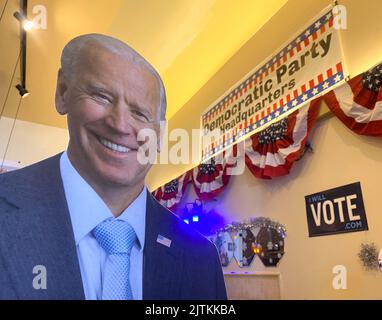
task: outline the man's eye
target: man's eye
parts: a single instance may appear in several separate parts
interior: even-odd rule
[[[137,110],[133,110],[132,112],[133,114],[141,119],[143,119],[145,121],[149,121],[149,120],[148,116],[141,112]]]
[[[101,93],[96,93],[92,96],[94,96],[96,100],[107,103],[110,103],[111,101],[111,99],[107,96]]]

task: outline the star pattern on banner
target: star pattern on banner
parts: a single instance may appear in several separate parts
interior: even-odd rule
[[[306,141],[318,115],[321,98],[318,98],[279,121],[273,124],[256,134],[246,140],[245,162],[247,167],[254,176],[263,179],[269,179],[288,174],[294,163],[301,158],[302,154],[305,150]]]
[[[380,64],[370,70],[366,71],[363,75],[362,83],[364,88],[372,91],[376,93],[378,93],[381,87],[382,83],[382,64]]]
[[[368,70],[350,79],[342,85],[332,90],[325,95],[324,99],[331,112],[350,129],[357,134],[382,137],[382,64],[381,62]]]
[[[214,158],[211,158],[209,162],[210,163],[204,163],[200,165],[200,171],[201,173],[206,175],[210,175],[214,173],[216,169],[216,162]]]
[[[170,183],[165,184],[165,188],[164,192],[168,194],[169,193],[176,192],[178,190],[178,186],[179,184],[178,179],[175,179],[169,182]]]
[[[258,134],[258,140],[260,144],[268,144],[276,142],[276,141],[284,138],[286,134],[287,130],[288,120],[289,119],[285,118],[273,124],[272,124]]]
[[[160,204],[167,208],[171,211],[175,212],[177,205],[181,200],[191,176],[191,172],[187,172],[174,179],[152,192],[152,194]]]

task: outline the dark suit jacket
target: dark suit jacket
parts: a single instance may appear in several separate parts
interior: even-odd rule
[[[0,299],[85,299],[71,222],[61,178],[59,164],[60,154],[31,166],[8,173],[0,175]],[[143,299],[227,299],[220,261],[214,245],[162,206],[148,192],[146,219],[146,229],[143,268]],[[32,269],[38,265],[45,266],[47,273],[47,289],[35,290],[32,284],[35,276]],[[171,240],[171,247],[156,242],[159,234]]]

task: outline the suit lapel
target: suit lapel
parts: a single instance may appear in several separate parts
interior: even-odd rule
[[[182,272],[181,258],[183,253],[176,238],[176,236],[170,215],[164,208],[153,199],[149,192],[147,196],[146,221],[146,230],[143,269],[143,299],[147,300],[168,299],[175,299],[179,298]],[[157,241],[159,235],[171,240],[170,246],[162,244]]]
[[[24,174],[14,173],[6,191],[7,195],[0,204],[0,210],[2,214],[0,221],[0,228],[2,232],[1,251],[4,255],[3,260],[12,280],[16,293],[20,299],[84,299],[84,295],[72,227],[60,175],[59,162],[60,154],[24,170]],[[46,272],[46,289],[38,289],[42,283],[40,278]],[[12,190],[12,186],[17,186],[18,190]]]

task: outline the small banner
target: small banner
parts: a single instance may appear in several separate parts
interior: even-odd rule
[[[319,236],[368,230],[368,225],[365,212],[360,183],[359,182],[351,184],[327,190],[306,196],[305,197],[306,208],[309,233],[309,237]]]
[[[325,102],[331,111],[350,129],[354,132],[361,135],[377,136],[382,137],[382,62],[369,70],[351,79],[339,87],[327,93],[324,97]]]
[[[187,185],[190,179],[191,174],[189,171],[176,178],[155,190],[152,194],[160,204],[169,209],[171,211],[175,213],[176,207],[181,200],[185,191]]]
[[[343,82],[347,74],[344,63],[340,41],[339,31],[335,27],[333,12],[331,7],[326,9],[314,19],[295,37],[285,45],[274,55],[267,59],[229,90],[206,110],[201,116],[202,140],[202,161],[206,160],[235,144],[287,116],[313,99]]]
[[[203,163],[193,169],[192,174],[192,179],[195,191],[199,199],[206,201],[211,200],[218,197],[220,194],[226,187],[230,179],[230,175],[226,173],[230,165],[224,157],[224,153],[222,153],[211,159],[207,163]]]
[[[269,126],[264,130],[253,135],[246,141],[246,145],[245,160],[247,167],[254,176],[263,179],[268,179],[289,174],[290,171],[295,161],[299,160],[304,153],[308,137],[319,113],[319,107],[321,103],[321,97],[312,101],[310,104],[303,107],[294,112],[287,117]]]

